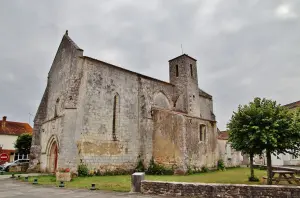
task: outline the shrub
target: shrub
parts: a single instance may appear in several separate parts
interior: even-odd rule
[[[190,166],[188,166],[187,169],[187,174],[190,175],[194,173],[194,172]]]
[[[145,172],[145,169],[142,159],[139,158],[138,164],[137,165],[135,169],[136,172]]]
[[[224,171],[225,169],[225,165],[223,160],[221,159],[218,160],[217,169],[220,170]]]
[[[84,164],[80,164],[78,167],[78,176],[83,176],[84,177],[89,175],[89,171],[86,165]]]
[[[260,180],[255,176],[253,177],[249,176],[248,179],[248,181],[253,182],[258,182]]]
[[[95,175],[97,176],[101,176],[101,174],[100,170],[96,170],[98,171],[95,171]]]
[[[205,173],[208,172],[209,172],[209,170],[206,166],[202,166],[201,168],[201,172]]]
[[[155,163],[153,157],[150,161],[149,167],[148,168],[146,172],[146,174],[153,175],[173,175],[173,171],[174,172],[172,169],[166,168],[161,165]]]

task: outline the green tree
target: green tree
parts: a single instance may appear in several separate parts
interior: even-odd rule
[[[14,146],[16,149],[18,153],[23,154],[29,154],[30,152],[32,137],[32,135],[30,134],[24,133],[26,134],[22,134],[19,136],[18,137],[14,145]]]
[[[237,112],[233,112],[232,118],[227,125],[229,132],[229,141],[231,142],[234,149],[241,151],[250,155],[251,178],[254,177],[253,166],[253,155],[258,154],[266,153],[267,161],[268,184],[272,184],[271,176],[272,172],[272,168],[271,155],[285,154],[288,153],[295,155],[299,155],[300,141],[300,114],[298,110],[296,113],[291,113],[286,108],[281,106],[274,101],[266,99],[256,98],[247,105],[242,106],[240,105]]]

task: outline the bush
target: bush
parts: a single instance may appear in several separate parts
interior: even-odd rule
[[[223,160],[221,158],[219,161],[218,159],[217,169],[220,170],[224,171],[225,169],[225,165]]]
[[[136,172],[145,172],[145,169],[142,159],[139,158],[138,164],[137,165],[135,169]]]
[[[101,174],[100,170],[96,170],[98,171],[95,171],[95,175],[97,176],[101,176]]]
[[[86,165],[84,164],[80,164],[78,167],[78,176],[84,177],[89,175],[89,171]]]
[[[249,176],[248,179],[249,182],[258,182],[260,180],[255,176],[253,177]]]
[[[205,173],[210,171],[209,170],[207,167],[203,166],[201,168],[201,172]]]
[[[194,173],[194,172],[190,166],[188,166],[187,169],[187,174],[190,175]]]
[[[155,163],[153,157],[150,161],[149,167],[148,168],[146,172],[146,174],[153,175],[173,175],[174,171],[171,169],[166,168],[160,165]]]

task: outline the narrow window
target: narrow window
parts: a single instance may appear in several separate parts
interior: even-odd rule
[[[205,142],[206,140],[206,127],[207,126],[203,125],[203,134],[204,138],[203,138]]]
[[[180,76],[179,75],[179,72],[178,65],[176,65],[176,77]]]
[[[119,119],[119,114],[120,110],[119,105],[119,96],[117,93],[114,97],[113,106],[113,121],[112,132],[113,140],[116,141],[117,139],[116,133],[118,128],[117,125],[118,127]]]
[[[54,111],[54,117],[57,117],[58,115],[58,107],[60,99],[58,98],[57,98]]]
[[[200,132],[199,137],[200,135],[200,141],[203,141],[203,137],[202,139],[203,135],[202,131],[203,129],[203,125],[200,125]]]
[[[199,133],[200,139],[199,137],[200,141],[205,141],[206,139],[206,125],[201,124],[200,126]]]
[[[190,68],[191,76],[192,78],[193,76],[192,64],[190,64]]]

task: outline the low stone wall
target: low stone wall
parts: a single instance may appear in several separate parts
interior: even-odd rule
[[[300,198],[300,187],[284,186],[279,186],[271,185],[273,186],[263,185],[254,185],[232,184],[216,184],[194,183],[165,182],[154,181],[150,181],[144,180],[141,186],[141,192],[145,194],[150,194],[170,196],[198,197],[205,198],[212,198],[216,197],[221,198],[250,198],[254,197],[265,198]]]

